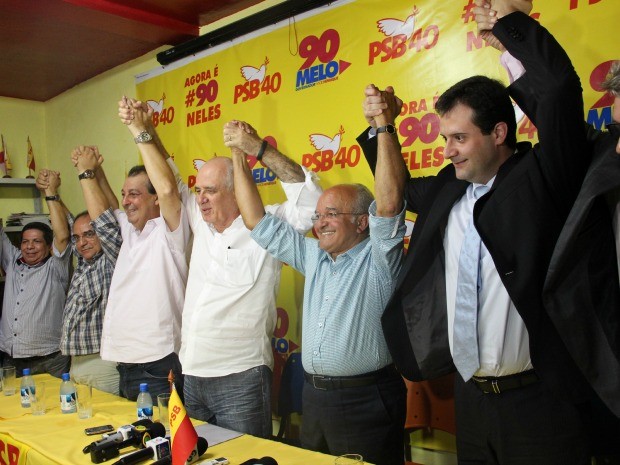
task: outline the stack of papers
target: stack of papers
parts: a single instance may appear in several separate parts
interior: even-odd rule
[[[6,227],[13,226],[20,227],[32,222],[41,222],[51,226],[49,218],[49,215],[45,214],[27,213],[22,212],[20,213],[12,213],[6,221]]]

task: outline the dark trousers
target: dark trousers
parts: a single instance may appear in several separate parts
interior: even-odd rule
[[[119,381],[119,390],[122,397],[135,401],[139,393],[139,385],[147,382],[154,405],[157,403],[157,395],[161,393],[170,393],[170,385],[168,381],[168,376],[171,369],[174,375],[176,391],[183,400],[183,377],[181,365],[177,354],[172,353],[167,356],[159,360],[151,362],[130,364],[126,363],[120,363],[116,366],[120,376]]]
[[[404,461],[404,426],[406,414],[406,388],[401,376],[394,372],[370,386],[344,388],[331,390],[318,390],[306,381],[303,390],[303,410],[301,440],[303,448],[335,455],[340,455],[348,453],[356,453],[362,455],[365,461],[379,465],[402,465]]]
[[[499,394],[485,394],[471,381],[465,383],[458,373],[455,377],[455,397],[457,437],[457,452],[459,465],[584,465],[590,464],[590,451],[587,429],[589,414],[587,407],[581,408],[560,399],[549,391],[541,381]]]
[[[16,366],[16,377],[21,377],[24,368],[30,368],[31,375],[47,373],[58,378],[64,373],[69,373],[71,360],[70,356],[65,356],[59,351],[45,356],[39,356],[23,358],[13,358],[5,353],[1,353],[2,362],[2,366]]]

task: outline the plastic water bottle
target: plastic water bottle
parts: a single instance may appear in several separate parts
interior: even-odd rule
[[[138,420],[143,419],[152,419],[153,415],[153,401],[151,396],[148,390],[148,383],[140,383],[140,392],[137,398],[137,416]]]
[[[60,405],[62,413],[75,413],[77,409],[76,402],[76,392],[75,387],[73,383],[70,379],[69,373],[62,373],[62,381],[60,387]]]
[[[20,389],[21,399],[21,403],[22,407],[26,408],[30,407],[30,392],[35,393],[35,384],[30,372],[30,368],[23,368],[23,375],[21,379],[21,385]]]

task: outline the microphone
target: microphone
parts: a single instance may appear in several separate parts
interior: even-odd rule
[[[163,457],[170,457],[170,444],[167,439],[160,437],[156,437],[146,442],[146,448],[137,451],[129,454],[114,463],[113,465],[131,465],[147,459],[157,460]]]
[[[242,463],[241,465],[278,465],[278,463],[274,458],[267,456],[266,456],[259,459],[255,458],[250,459]]]
[[[135,426],[147,426],[153,423],[150,419],[141,419],[129,425],[125,425],[118,428],[117,432],[110,434],[104,434],[100,440],[92,442],[92,443],[84,447],[83,452],[85,454],[89,453],[94,448],[111,446],[116,443],[126,440],[135,435]]]
[[[191,464],[197,461],[206,451],[208,447],[208,441],[204,438],[199,436],[197,440],[196,446],[185,463],[187,464]],[[151,465],[170,465],[172,462],[172,456],[167,456],[169,457],[164,457],[152,463]]]
[[[161,423],[155,423],[151,422],[151,424],[147,426],[142,426],[142,425],[135,427],[135,433],[134,437],[131,437],[126,440],[122,441],[118,444],[118,450],[128,446],[137,446],[141,448],[147,447],[146,446],[147,441],[157,437],[165,437],[166,433],[165,428]]]
[[[109,459],[116,457],[120,455],[120,449],[130,446],[136,446],[142,448],[146,447],[146,442],[156,437],[165,437],[165,427],[160,423],[156,423],[150,422],[151,424],[147,426],[139,425],[134,428],[134,435],[125,440],[92,448],[90,451],[92,463],[100,463]]]

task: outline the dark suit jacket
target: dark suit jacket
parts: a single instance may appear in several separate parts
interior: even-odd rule
[[[611,217],[620,183],[620,156],[615,152],[616,140],[608,134],[590,131],[593,157],[577,199],[560,234],[550,262],[543,293],[545,307],[572,357],[599,396],[616,415],[620,418],[620,290],[615,240],[611,223]]]
[[[543,382],[558,395],[576,402],[587,401],[589,394],[588,383],[565,345],[563,337],[543,304],[543,288],[555,246],[584,178],[588,163],[586,138],[583,129],[583,104],[579,79],[565,53],[552,36],[534,20],[521,13],[513,13],[499,20],[493,31],[511,53],[524,64],[531,93],[537,102],[535,119],[538,123],[540,144],[533,148],[528,144],[519,144],[518,151],[501,166],[491,190],[475,204],[474,223],[494,262],[504,285],[528,329],[532,362]],[[418,214],[409,249],[395,292],[383,315],[384,332],[396,364],[403,375],[412,380],[433,378],[454,370],[448,343],[445,290],[445,269],[443,234],[452,206],[464,193],[468,183],[456,179],[453,165],[447,165],[435,177],[410,179],[405,192],[408,208]],[[362,136],[359,141],[366,152],[372,153],[376,140],[364,141]],[[598,344],[588,338],[587,344]],[[575,301],[564,305],[575,306]]]
[[[620,418],[620,288],[617,270],[616,244],[611,221],[620,196],[620,157],[615,150],[618,137],[606,132],[601,132],[586,124],[585,128],[588,142],[588,150],[584,155],[589,159],[589,166],[579,193],[560,234],[552,255],[544,286],[543,296],[546,309],[571,355],[600,398],[604,399],[608,407]],[[514,85],[513,97],[535,125],[537,104],[527,74]],[[620,433],[620,422],[614,428]]]

